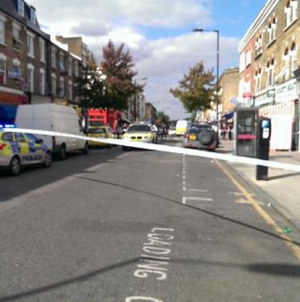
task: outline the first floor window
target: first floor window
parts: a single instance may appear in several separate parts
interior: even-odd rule
[[[0,84],[6,84],[6,60],[0,56]]]
[[[34,90],[34,70],[33,66],[28,66],[27,69],[27,87],[28,91],[33,92]]]
[[[62,76],[60,79],[60,94],[58,94],[62,97],[64,97],[64,79]]]
[[[72,100],[73,94],[73,86],[71,80],[69,83],[68,89],[69,87],[69,99]]]
[[[39,91],[41,95],[44,95],[45,93],[45,73],[44,69],[42,69],[40,70],[39,83]]]
[[[0,44],[5,44],[5,20],[1,18],[1,15],[0,17]]]
[[[56,77],[53,73],[51,76],[51,91],[52,95],[56,95]]]

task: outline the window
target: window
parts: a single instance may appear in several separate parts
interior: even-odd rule
[[[273,86],[275,81],[274,70],[275,61],[273,57],[271,60],[268,60],[266,68],[267,76],[267,80],[266,87],[271,86]]]
[[[268,29],[267,29],[269,36],[268,35],[269,40],[269,44],[273,42],[276,38],[276,19],[274,15],[273,17],[269,22]]]
[[[13,37],[13,48],[16,50],[20,50],[20,31],[21,27],[18,25],[14,23],[13,24],[13,29],[12,33]]]
[[[30,19],[31,23],[36,24],[36,12],[35,8],[31,6],[30,9]]]
[[[73,86],[72,81],[69,81],[68,84],[69,95],[68,95],[70,100],[72,100],[73,94]]]
[[[286,16],[286,27],[288,27],[297,19],[297,15],[298,1],[292,0],[287,0],[286,2],[285,11],[284,9]]]
[[[59,67],[61,72],[65,71],[64,62],[64,54],[65,53],[61,52],[59,54]]]
[[[290,71],[290,65],[289,67],[290,63],[289,52],[288,48],[286,48],[284,54],[283,59],[285,68],[284,66],[284,78],[286,81],[289,77]]]
[[[15,135],[15,138],[17,142],[19,142],[23,143],[24,142],[25,144],[26,140],[23,134],[21,133],[16,132],[14,135]]]
[[[51,50],[51,67],[56,68],[56,50],[57,49],[53,48]]]
[[[6,56],[2,53],[0,53],[0,84],[6,84]]]
[[[18,0],[18,14],[22,16],[23,18],[24,16],[24,1],[22,0]]]
[[[290,50],[291,66],[291,74],[292,72],[291,76],[293,76],[294,71],[298,69],[297,62],[297,51],[295,42],[293,42]]]
[[[56,75],[52,73],[51,76],[51,91],[52,95],[56,95]]]
[[[262,68],[260,67],[256,70],[254,79],[255,81],[255,92],[259,92],[261,90],[262,84]]]
[[[68,63],[68,73],[71,77],[72,73],[72,65],[73,63],[71,58],[69,56]]]
[[[262,55],[262,33],[261,33],[257,36],[255,44],[255,51],[256,57],[260,55],[261,53]]]
[[[45,71],[42,67],[40,70],[39,77],[39,93],[42,95],[46,94],[45,93]]]
[[[0,44],[6,45],[5,44],[5,24],[6,20],[1,14],[0,17]]]
[[[74,72],[76,77],[78,77],[78,61],[75,60],[74,63]]]
[[[45,62],[45,42],[44,40],[40,38],[39,41],[40,57],[40,61]]]
[[[35,35],[29,32],[27,32],[27,52],[28,56],[32,57],[33,59],[34,57],[34,37]]]
[[[28,64],[27,67],[27,90],[31,92],[34,92],[34,66],[32,64]]]
[[[62,77],[60,77],[60,88],[59,93],[60,91],[59,95],[62,97],[64,97],[64,78]]]

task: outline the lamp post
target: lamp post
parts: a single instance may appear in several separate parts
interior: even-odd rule
[[[216,57],[216,98],[216,111],[217,129],[217,143],[219,146],[219,112],[218,108],[219,102],[219,30],[213,29],[208,29],[197,28],[193,29],[193,32],[215,32],[217,35],[217,47],[216,52],[217,50]]]
[[[135,92],[134,93],[134,121],[136,121],[137,115],[137,95],[136,90],[137,84],[137,80],[136,78],[134,81]],[[147,80],[147,77],[142,77],[144,78],[137,79],[139,80]]]

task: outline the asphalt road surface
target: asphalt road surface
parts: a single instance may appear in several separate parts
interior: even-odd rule
[[[17,177],[0,176],[0,302],[9,301],[90,302],[188,302],[211,301],[300,301],[300,260],[297,250],[300,240],[296,230],[284,237],[277,233],[270,220],[280,229],[284,228],[287,222],[269,208],[265,199],[235,175],[221,163],[208,159],[150,151],[135,150],[122,153],[120,146],[109,149],[93,150],[87,155],[73,155],[65,161],[54,162],[50,169],[39,168],[26,170]],[[254,199],[257,207],[250,202]]]

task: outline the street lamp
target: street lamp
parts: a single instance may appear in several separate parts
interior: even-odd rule
[[[219,102],[219,30],[213,29],[208,29],[196,28],[192,30],[194,31],[192,32],[215,32],[217,35],[217,51],[216,56],[217,54],[216,69],[216,91],[216,111],[217,129],[217,141],[219,146],[219,112],[218,108]]]
[[[134,93],[134,121],[136,121],[137,115],[137,107],[136,109],[137,105],[137,95],[136,90],[137,84],[137,80],[136,78],[134,81],[135,92]],[[144,78],[137,79],[139,80],[147,80],[147,77],[142,77]]]

